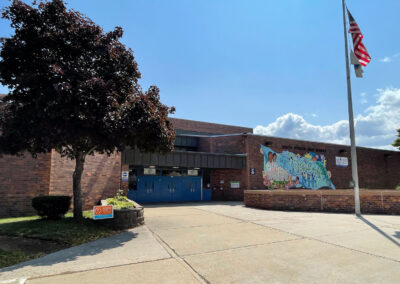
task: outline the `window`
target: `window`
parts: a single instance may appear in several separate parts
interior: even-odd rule
[[[137,168],[131,167],[130,165],[129,176],[129,190],[137,190]]]

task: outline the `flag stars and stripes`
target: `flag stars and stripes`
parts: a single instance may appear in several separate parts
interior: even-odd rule
[[[347,11],[349,19],[350,27],[349,31],[352,37],[353,45],[354,49],[354,53],[361,65],[366,66],[371,60],[371,58],[366,48],[362,42],[363,36],[359,27],[355,20],[349,11],[348,9]]]

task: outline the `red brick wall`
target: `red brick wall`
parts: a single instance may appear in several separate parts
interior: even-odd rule
[[[358,172],[359,172],[360,187],[371,189],[392,189],[400,184],[400,152],[378,150],[359,147],[361,148],[357,148]]]
[[[203,152],[221,153],[236,154],[242,154],[246,153],[245,142],[245,136],[241,135],[232,135],[228,136],[208,137],[200,137],[199,142],[199,146],[198,151]]]
[[[169,121],[171,121],[175,129],[185,130],[190,131],[210,133],[219,134],[224,134],[243,133],[248,132],[252,133],[254,129],[245,127],[235,126],[220,124],[204,122],[189,120],[173,118],[169,118]]]
[[[0,192],[1,196],[0,201],[0,217],[10,217],[36,214],[31,205],[32,198],[39,195],[47,195],[49,192],[50,168],[51,162],[51,154],[46,154],[38,155],[37,159],[33,159],[28,153],[23,157],[18,157],[5,155],[0,158]]]
[[[247,188],[246,181],[246,175],[245,170],[235,169],[216,169],[211,171],[211,186],[212,200],[243,200],[243,191]],[[230,181],[240,181],[240,188],[231,188]],[[220,182],[223,181],[223,183]]]
[[[121,185],[120,188],[125,192],[123,193],[127,196],[128,195],[129,187],[129,182],[127,181],[121,181]],[[127,164],[123,164],[121,168],[121,171],[129,171],[129,165]],[[121,177],[121,174],[120,175]]]
[[[245,206],[274,210],[313,211],[342,212],[354,213],[354,195],[352,190],[320,190],[316,191],[308,190],[246,190],[244,193],[244,202]],[[400,191],[393,191],[361,190],[360,197],[361,213],[367,213],[400,214]]]
[[[121,163],[121,153],[117,153],[110,156],[98,154],[86,158],[83,176],[82,177],[82,194],[84,209],[89,209],[100,200],[109,197],[114,196],[117,191],[120,187]],[[72,176],[75,166],[75,162],[65,158],[61,158],[60,155],[53,150],[52,153],[52,165],[50,183],[50,194],[57,195],[68,195],[72,196]]]

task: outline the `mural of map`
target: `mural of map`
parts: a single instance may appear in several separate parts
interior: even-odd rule
[[[336,189],[330,178],[330,173],[326,168],[326,162],[324,154],[317,154],[313,152],[306,153],[304,156],[287,151],[280,153],[275,152],[271,148],[261,145],[261,152],[264,157],[264,162],[263,181],[264,185],[271,189],[282,189],[280,188],[293,189],[299,188],[308,189],[314,189],[327,188]]]

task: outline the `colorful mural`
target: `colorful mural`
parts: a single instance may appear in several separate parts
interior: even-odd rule
[[[264,157],[264,162],[263,181],[264,185],[271,189],[294,189],[298,188],[309,189],[314,189],[327,188],[336,189],[330,178],[330,173],[326,168],[326,160],[324,154],[317,154],[313,152],[309,152],[302,156],[288,151],[284,151],[281,153],[277,153],[268,147],[261,145],[261,150],[260,150]]]

